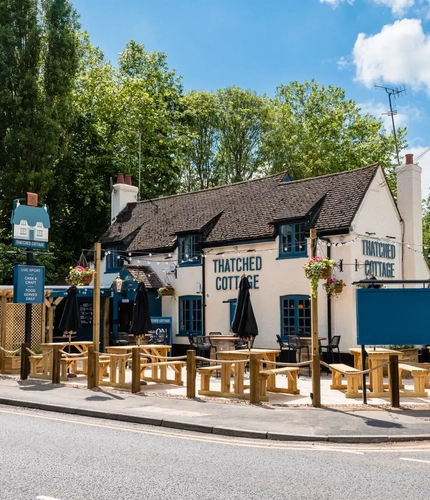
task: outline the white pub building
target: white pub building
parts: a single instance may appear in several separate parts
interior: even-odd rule
[[[184,352],[189,344],[188,334],[207,335],[211,332],[229,333],[234,311],[240,277],[245,273],[251,286],[251,299],[259,329],[254,347],[278,348],[276,335],[311,336],[310,289],[303,268],[309,257],[309,230],[315,227],[318,238],[317,255],[332,258],[337,264],[332,273],[347,284],[334,300],[328,300],[321,281],[319,292],[319,336],[329,340],[335,335],[341,335],[340,349],[343,353],[356,345],[356,324],[355,287],[351,283],[372,276],[383,279],[429,279],[429,271],[423,256],[421,208],[421,168],[413,162],[413,155],[406,155],[406,164],[397,168],[397,203],[391,192],[382,168],[377,164],[354,170],[292,182],[286,173],[220,187],[137,202],[137,188],[119,178],[112,191],[112,225],[100,239],[104,252],[102,286],[109,286],[119,271],[128,270],[134,279],[144,279],[153,300],[160,285],[171,285],[175,293],[150,302],[158,309],[153,315],[172,318],[172,341],[175,353]]]

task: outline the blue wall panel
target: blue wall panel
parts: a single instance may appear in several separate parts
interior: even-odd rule
[[[363,345],[424,344],[430,344],[430,288],[420,288],[418,289],[357,289],[356,293],[357,307],[357,345]]]

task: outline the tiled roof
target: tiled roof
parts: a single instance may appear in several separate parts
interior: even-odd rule
[[[164,285],[160,280],[154,271],[150,266],[125,265],[124,267],[128,270],[131,276],[138,282],[144,282],[146,289],[158,289]]]
[[[183,232],[198,232],[206,230],[203,242],[204,246],[258,239],[274,238],[276,231],[276,223],[283,220],[303,218],[312,214],[312,225],[321,231],[333,231],[350,226],[364,196],[379,166],[376,164],[358,169],[324,176],[296,181],[284,182],[286,172],[263,178],[195,192],[181,194],[128,204],[125,209],[121,211],[116,220],[100,240],[103,245],[116,244],[121,243],[128,251],[166,251],[175,247],[177,234]]]

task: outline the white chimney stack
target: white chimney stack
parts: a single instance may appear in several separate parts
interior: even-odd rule
[[[129,175],[124,176],[122,173],[119,173],[117,179],[117,183],[113,185],[111,196],[111,221],[113,222],[116,218],[119,213],[123,210],[128,203],[136,202],[138,194],[138,188],[132,185],[131,180],[131,176]]]
[[[429,275],[429,271],[423,255],[422,238],[422,218],[421,167],[413,163],[413,154],[405,154],[405,164],[397,167],[397,203],[404,225],[403,252],[403,279],[413,280],[428,279]]]

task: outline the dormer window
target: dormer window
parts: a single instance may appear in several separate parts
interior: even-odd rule
[[[201,260],[200,239],[199,235],[188,235],[178,237],[178,262],[180,266],[195,265],[201,265]]]
[[[279,258],[284,258],[307,257],[307,248],[305,224],[304,222],[298,222],[294,223],[290,223],[279,226]]]

